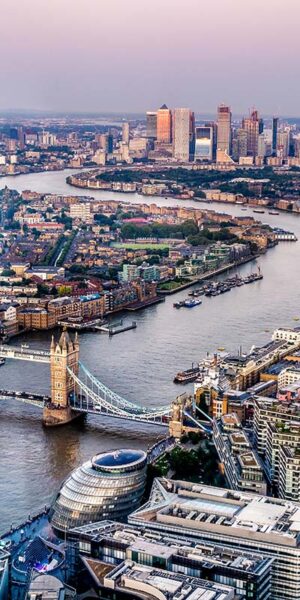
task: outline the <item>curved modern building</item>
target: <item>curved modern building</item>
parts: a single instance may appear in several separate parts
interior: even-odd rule
[[[60,489],[51,511],[51,522],[55,530],[66,532],[70,528],[106,519],[117,520],[123,520],[140,505],[145,488],[147,463],[147,454],[142,450],[123,449],[98,454],[73,471]]]

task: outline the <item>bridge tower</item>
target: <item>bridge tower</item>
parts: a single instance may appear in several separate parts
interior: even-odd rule
[[[77,376],[79,369],[79,344],[77,332],[73,341],[67,331],[64,329],[57,344],[52,336],[50,350],[50,364],[51,386],[51,403],[44,408],[43,419],[44,425],[49,426],[61,425],[69,422],[79,415],[71,408],[70,403],[72,396],[77,394],[77,389],[72,378],[69,374],[67,368],[68,366]]]
[[[191,429],[185,422],[185,411],[191,415],[193,411],[193,401],[191,396],[188,396],[185,392],[176,398],[172,403],[171,417],[169,423],[169,432],[171,436],[179,440],[183,434]]]
[[[183,395],[177,397],[172,403],[171,418],[169,422],[169,432],[171,436],[177,438],[175,439],[180,439],[184,432],[183,419],[183,414],[184,402]]]

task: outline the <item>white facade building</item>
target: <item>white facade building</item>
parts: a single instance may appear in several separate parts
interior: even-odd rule
[[[176,160],[183,162],[188,162],[190,158],[191,115],[191,111],[187,108],[179,108],[174,110],[173,117],[174,115],[173,128],[173,155]]]

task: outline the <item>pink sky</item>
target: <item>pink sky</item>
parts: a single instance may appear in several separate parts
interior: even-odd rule
[[[171,106],[189,106],[197,112],[214,112],[218,102],[230,102],[235,112],[246,112],[253,104],[263,112],[300,116],[300,80],[299,76],[300,48],[300,0],[290,0],[171,0],[20,0],[16,2],[0,0],[0,20],[1,80],[0,109],[17,108],[33,108],[49,110],[138,111],[156,108],[164,102]]]

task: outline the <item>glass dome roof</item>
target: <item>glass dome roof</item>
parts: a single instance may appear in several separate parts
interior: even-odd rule
[[[92,462],[93,466],[97,467],[101,469],[101,467],[112,469],[116,468],[136,465],[138,463],[145,460],[146,456],[145,452],[137,450],[127,449],[123,449],[110,452],[102,453],[93,457]]]

